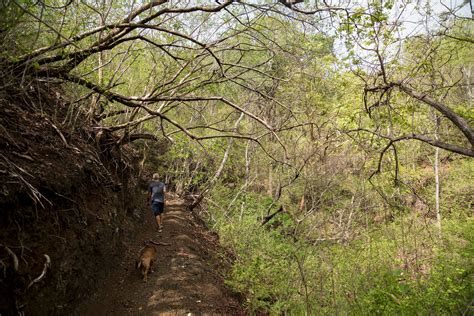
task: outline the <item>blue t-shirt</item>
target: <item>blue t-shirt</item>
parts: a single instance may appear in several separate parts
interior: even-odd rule
[[[149,184],[148,188],[148,192],[150,192],[152,197],[151,199],[152,203],[164,203],[164,196],[165,184],[161,182],[157,181],[153,181]]]

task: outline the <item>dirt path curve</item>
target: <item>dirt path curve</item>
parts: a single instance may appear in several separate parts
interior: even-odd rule
[[[219,271],[223,269],[218,256],[219,243],[216,236],[208,231],[184,206],[182,201],[175,200],[170,202],[165,211],[163,232],[158,234],[154,229],[151,211],[146,213],[145,223],[142,230],[131,236],[127,242],[127,250],[120,265],[115,270],[110,272],[108,277],[96,293],[91,294],[90,301],[77,310],[77,315],[244,315],[239,299],[224,286],[223,280]],[[156,241],[170,244],[170,246],[156,246],[158,250],[158,260],[154,265],[155,272],[150,275],[147,284],[143,282],[139,273],[134,267],[138,252],[144,241],[150,239]]]

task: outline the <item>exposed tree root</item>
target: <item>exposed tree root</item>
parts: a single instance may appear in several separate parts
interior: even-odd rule
[[[4,245],[0,244],[0,246],[3,246],[8,253],[12,258],[13,262],[13,268],[15,272],[18,272],[19,266],[19,262],[18,258],[14,252],[8,247]]]
[[[50,267],[51,263],[50,257],[46,254],[44,254],[44,256],[46,259],[45,263],[44,264],[43,270],[42,272],[38,277],[31,281],[27,287],[28,290],[33,284],[34,284],[38,282],[44,278],[46,274],[47,269]]]

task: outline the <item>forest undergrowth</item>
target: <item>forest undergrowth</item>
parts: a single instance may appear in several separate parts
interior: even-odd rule
[[[209,205],[208,220],[220,235],[223,245],[230,248],[236,256],[232,271],[228,276],[228,284],[248,296],[248,304],[255,310],[266,310],[273,314],[337,314],[369,315],[457,314],[468,315],[471,311],[473,289],[474,225],[472,219],[445,219],[441,233],[432,223],[430,219],[416,211],[406,214],[397,214],[396,219],[382,224],[376,224],[367,216],[367,223],[346,239],[327,239],[323,226],[315,231],[305,227],[295,233],[296,221],[288,214],[281,214],[262,226],[263,211],[271,204],[271,199],[255,194],[249,194],[233,203],[239,205],[224,213],[216,206]],[[228,190],[221,188],[212,194],[215,199],[224,205],[230,203],[224,197],[232,195]]]

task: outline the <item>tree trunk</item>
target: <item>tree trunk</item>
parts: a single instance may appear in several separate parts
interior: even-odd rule
[[[440,202],[440,191],[439,168],[439,148],[437,147],[436,146],[435,151],[434,171],[435,173],[435,203],[436,219],[436,223],[439,230],[439,234],[441,235],[441,225]],[[439,117],[435,114],[435,135],[436,139],[438,139],[439,133],[439,129],[440,121]]]
[[[267,191],[267,195],[271,197],[273,197],[273,187],[272,182],[273,184],[272,171],[272,166],[273,165],[269,164],[268,171],[268,176]]]
[[[474,104],[474,96],[473,89],[474,83],[472,80],[472,70],[474,67],[474,66],[468,65],[463,67],[464,69],[464,73],[466,78],[466,82],[467,98],[468,105],[473,106]]]

